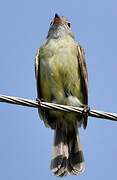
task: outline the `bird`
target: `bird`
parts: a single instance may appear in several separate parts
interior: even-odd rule
[[[37,91],[37,98],[45,102],[47,102],[65,105],[80,107],[84,107],[84,108],[88,106],[88,77],[85,56],[84,50],[81,45],[75,42],[74,34],[72,30],[70,21],[66,18],[56,13],[54,18],[50,24],[50,27],[45,41],[38,50],[35,60],[35,71]],[[73,175],[77,175],[83,173],[85,169],[84,157],[80,141],[79,133],[78,129],[82,124],[85,130],[87,126],[88,116],[83,116],[83,114],[44,109],[38,107],[39,116],[44,122],[46,126],[54,130],[54,140],[52,158],[50,167],[55,176],[60,177],[66,176],[69,173]]]

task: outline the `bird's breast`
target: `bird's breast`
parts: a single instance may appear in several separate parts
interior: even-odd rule
[[[76,46],[72,44],[72,45],[68,43],[59,43],[54,45],[53,42],[51,43],[46,45],[40,52],[40,87],[41,97],[44,101],[67,105],[79,106],[83,101],[83,94],[81,86],[81,78],[77,55]],[[50,111],[48,115],[49,117],[47,118],[61,119],[61,123],[66,118],[66,114],[62,112]],[[68,120],[70,123],[72,119],[78,118],[78,115],[75,115],[71,113],[64,122],[68,124]]]
[[[70,105],[75,104],[79,101],[77,101],[78,96],[80,101],[81,100],[82,101],[81,82],[79,67],[76,50],[76,47],[70,44],[71,45],[61,43],[54,46],[53,43],[51,45],[47,45],[43,51],[41,55],[40,62],[40,84],[42,97],[45,101],[57,103],[62,104],[66,104]],[[75,98],[71,98],[72,96],[74,97],[75,95]]]

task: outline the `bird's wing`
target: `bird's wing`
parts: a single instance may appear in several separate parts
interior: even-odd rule
[[[40,49],[38,49],[37,54],[35,58],[35,75],[36,79],[37,91],[37,95],[40,100],[42,100],[41,92],[40,83]],[[53,126],[49,124],[48,119],[47,121],[46,115],[48,111],[40,108],[38,110],[40,117],[44,122],[47,128],[49,125],[54,129],[54,126],[53,128],[54,124]]]
[[[38,99],[40,94],[39,91],[40,89],[39,84],[40,86],[39,79],[40,67],[39,68],[40,64],[39,55],[39,50],[38,48],[37,54],[35,58],[35,73],[36,81],[37,89]]]
[[[82,89],[84,97],[84,104],[87,105],[88,105],[88,76],[86,64],[85,55],[84,51],[82,47],[83,46],[78,45],[78,59],[80,70],[81,75]]]
[[[85,58],[85,54],[83,49],[82,46],[78,45],[78,59],[80,70],[81,76],[82,90],[84,97],[84,104],[87,105],[88,105],[88,76],[86,64]],[[87,126],[87,122],[88,118],[89,117],[84,118],[83,125],[85,129]]]

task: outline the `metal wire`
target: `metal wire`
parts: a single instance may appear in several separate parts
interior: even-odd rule
[[[39,100],[32,100],[26,99],[15,97],[3,95],[0,95],[0,102],[10,103],[13,104],[25,106],[37,108],[40,108],[52,110],[68,112],[71,113],[69,112],[80,113],[85,113],[84,110],[84,108],[79,107],[75,107],[71,106],[63,105],[53,103],[43,102]],[[117,121],[117,114],[113,113],[111,113],[95,110],[90,109],[89,114],[88,112],[88,116],[104,119],[108,119],[110,120]]]

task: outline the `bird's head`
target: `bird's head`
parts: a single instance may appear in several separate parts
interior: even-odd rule
[[[74,35],[72,31],[70,21],[66,18],[62,16],[61,18],[57,13],[56,13],[54,18],[50,25],[50,28],[48,33],[47,38],[51,38],[55,39],[62,38],[66,36],[71,36],[74,40]]]

